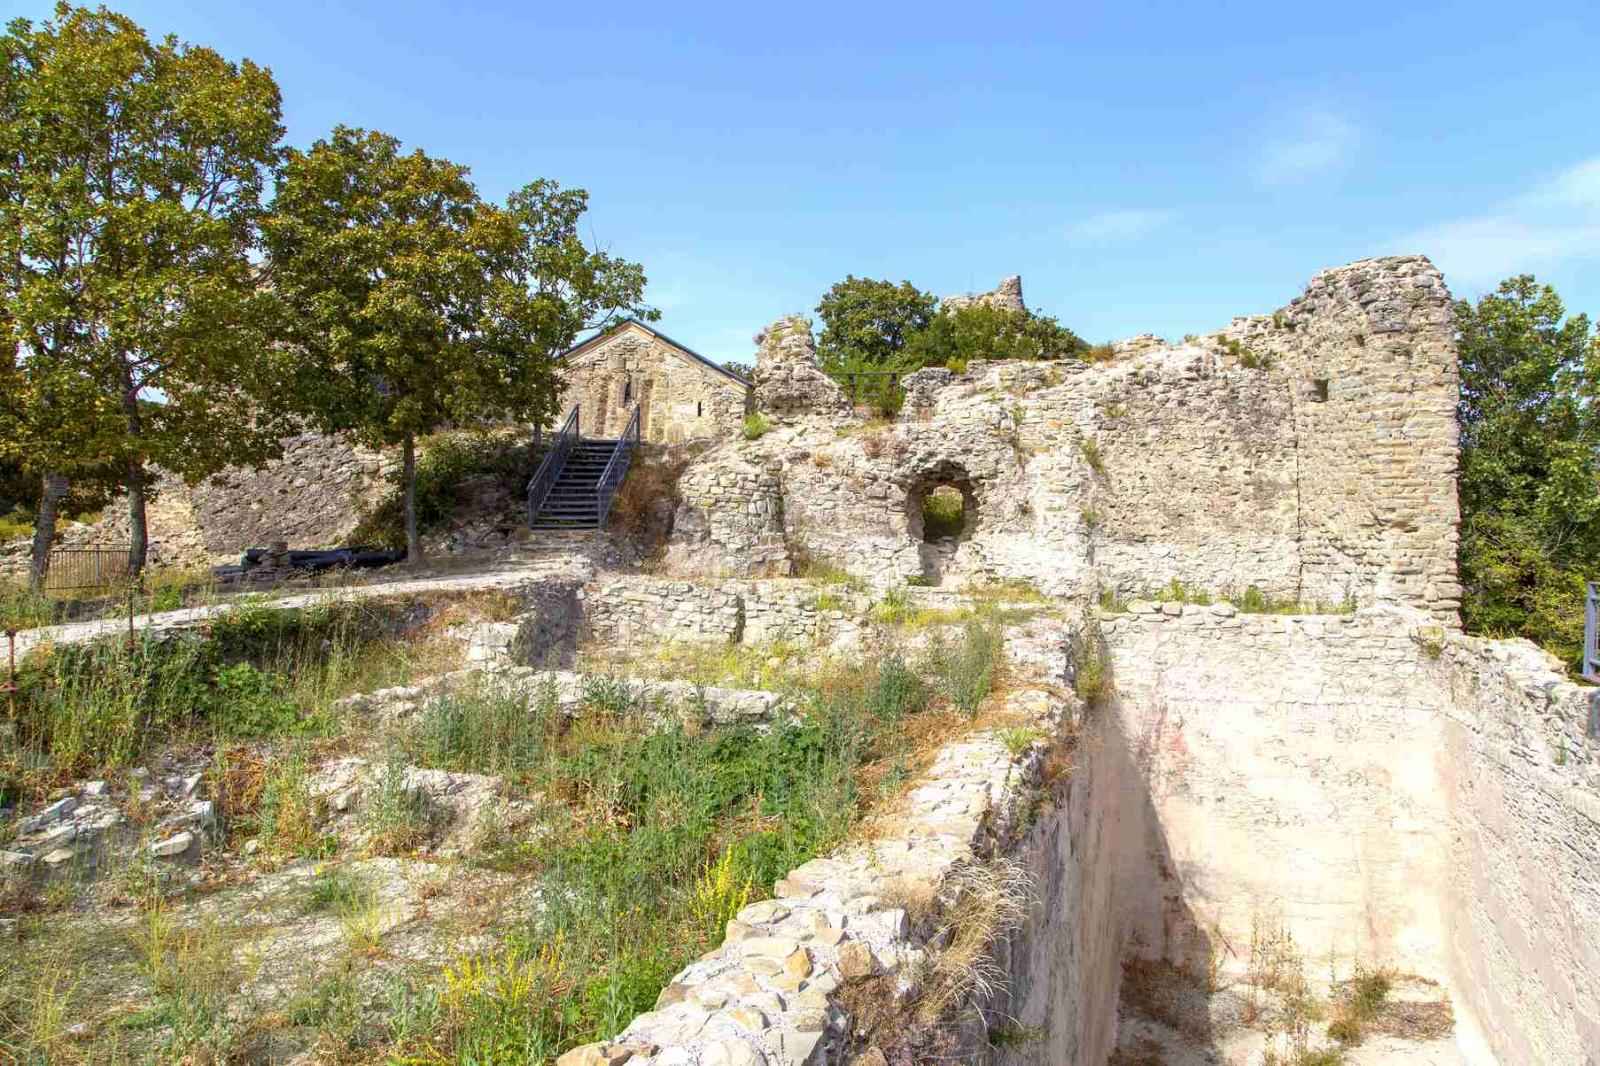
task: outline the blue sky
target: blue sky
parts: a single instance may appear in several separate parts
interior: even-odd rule
[[[1095,342],[1149,330],[1173,338],[1284,304],[1319,268],[1396,250],[1433,255],[1458,295],[1476,296],[1510,273],[1529,270],[1556,284],[1572,309],[1600,313],[1600,4],[1580,3],[1199,3],[1088,5],[712,5],[543,2],[444,4],[128,0],[112,4],[147,27],[271,66],[283,90],[289,142],[305,146],[338,122],[383,129],[418,147],[469,165],[483,193],[496,198],[539,175],[590,189],[592,237],[646,267],[665,331],[716,360],[750,359],[754,331],[783,312],[812,309],[827,286],[848,273],[909,281],[938,294],[990,288],[1003,274],[1022,273],[1027,300]],[[15,13],[42,18],[51,5],[30,0]]]

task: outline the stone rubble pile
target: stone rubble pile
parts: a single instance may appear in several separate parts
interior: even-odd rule
[[[91,861],[103,847],[119,843],[128,826],[114,790],[104,781],[83,782],[75,790],[17,822],[13,839],[0,850],[0,868],[19,874],[62,868],[73,862]],[[149,853],[159,858],[186,855],[197,838],[217,828],[215,802],[202,797],[204,776],[198,772],[170,774],[155,780],[143,767],[129,771],[129,794],[124,797],[155,813],[153,824],[147,832]]]
[[[755,403],[759,410],[783,418],[801,416],[851,417],[853,406],[844,391],[819,368],[810,322],[803,316],[791,315],[777,320],[756,336],[757,352],[753,378]]]

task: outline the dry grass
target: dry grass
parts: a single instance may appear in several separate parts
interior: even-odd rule
[[[1127,958],[1122,965],[1121,998],[1123,1005],[1139,1014],[1193,1038],[1202,1039],[1209,1035],[1211,1026],[1207,1005],[1208,992],[1203,980],[1165,960]]]
[[[940,895],[953,898],[953,904],[943,910],[944,921],[935,938],[946,941],[946,947],[933,958],[925,990],[918,1006],[919,1020],[930,1024],[944,1017],[955,1005],[971,997],[986,1002],[1000,990],[1005,977],[991,950],[995,943],[1025,922],[1034,891],[1030,874],[1020,863],[1001,858],[985,864],[964,866],[947,878]]]

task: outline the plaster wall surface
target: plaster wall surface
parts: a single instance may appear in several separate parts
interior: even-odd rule
[[[1132,952],[1181,964],[1200,962],[1208,944],[1230,969],[1243,967],[1253,932],[1288,929],[1308,959],[1393,966],[1444,983],[1454,1003],[1466,1061],[1478,1038],[1501,1066],[1592,1066],[1600,1050],[1600,866],[1600,744],[1586,736],[1590,697],[1560,674],[1552,660],[1525,642],[1491,642],[1449,631],[1419,612],[1380,608],[1333,616],[1245,616],[1220,607],[1136,604],[1133,612],[1103,622],[1117,694],[1106,712],[1105,774],[1112,779],[1118,892]]]

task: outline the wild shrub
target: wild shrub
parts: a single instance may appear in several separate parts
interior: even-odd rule
[[[509,689],[485,683],[464,690],[444,693],[427,701],[405,735],[404,747],[412,763],[427,768],[508,776],[527,773],[544,761],[544,740],[550,717],[555,711],[555,692],[548,684],[531,699]]]
[[[320,851],[322,842],[317,830],[322,813],[321,804],[311,795],[308,767],[303,753],[297,751],[278,761],[275,770],[265,778],[257,818],[257,832],[261,850],[269,856],[280,858],[314,855]]]
[[[538,850],[542,905],[502,948],[448,966],[431,985],[391,989],[391,1059],[426,1048],[442,1060],[504,1063],[546,1060],[578,1044],[611,1037],[637,1013],[649,1009],[672,974],[719,939],[727,921],[776,879],[842,840],[859,814],[863,799],[856,773],[869,762],[891,763],[908,745],[904,721],[924,708],[929,690],[898,657],[885,660],[805,671],[789,688],[798,717],[761,733],[747,727],[724,727],[693,735],[677,724],[646,731],[630,720],[636,710],[623,681],[598,677],[590,686],[583,713],[569,725],[561,715],[549,716],[539,764],[527,771],[556,811]],[[751,653],[734,648],[688,666],[714,676],[752,668],[736,660]]]
[[[1340,986],[1334,1007],[1334,1016],[1328,1026],[1328,1036],[1346,1046],[1358,1044],[1364,1039],[1367,1028],[1384,1008],[1393,984],[1392,974],[1384,969],[1373,969],[1358,963],[1352,976]]]
[[[865,696],[864,705],[868,712],[883,722],[896,723],[908,715],[918,713],[926,707],[928,700],[927,688],[919,676],[911,670],[898,654],[890,653],[874,665],[872,679]]]
[[[991,999],[1007,976],[993,956],[992,945],[1025,922],[1033,892],[1031,877],[1021,864],[1002,859],[985,864],[974,864],[960,868],[950,877],[945,891],[955,899],[935,940],[946,945],[934,956],[928,981],[917,1010],[923,1022],[936,1023],[956,1004],[973,995],[980,1002]]]
[[[1103,612],[1111,614],[1125,613],[1128,609],[1127,600],[1115,588],[1107,587],[1101,589],[1097,599],[1098,605]]]
[[[416,473],[416,507],[419,527],[424,531],[440,528],[464,501],[467,494],[481,487],[485,479],[494,481],[513,500],[520,500],[522,491],[538,463],[531,441],[520,433],[449,431],[420,439]],[[397,471],[395,485],[374,508],[363,516],[348,540],[353,544],[393,548],[405,547],[402,488]]]
[[[742,428],[743,437],[747,440],[754,441],[765,435],[772,428],[769,420],[762,414],[758,412],[752,412],[744,418]]]
[[[413,852],[427,841],[433,828],[434,816],[426,793],[408,786],[405,759],[400,751],[391,749],[363,792],[359,814],[368,853],[374,855],[405,855]]]
[[[363,878],[339,866],[330,866],[317,870],[308,888],[308,908],[314,911],[327,910],[337,910],[369,894],[370,888]]]
[[[693,885],[690,906],[691,913],[709,941],[715,941],[722,933],[726,926],[749,901],[753,890],[753,879],[737,860],[737,853],[731,849],[724,849],[716,862],[707,865]]]
[[[175,1060],[231,1062],[244,1034],[233,1009],[235,995],[247,975],[234,956],[233,939],[226,929],[209,921],[196,926],[179,926],[163,904],[148,909],[133,935],[143,971],[156,997],[155,1015],[169,1030],[168,1045]]]
[[[1109,656],[1097,623],[1091,620],[1080,627],[1074,635],[1071,646],[1070,655],[1073,671],[1073,689],[1089,708],[1097,708],[1109,697],[1112,687]]]
[[[256,737],[287,734],[296,731],[301,724],[296,702],[283,693],[283,679],[272,675],[245,661],[217,668],[215,675],[215,709],[211,721],[221,734],[228,737]]]
[[[1003,633],[997,624],[974,619],[964,625],[959,639],[952,644],[939,635],[929,642],[926,667],[936,678],[941,691],[955,708],[969,715],[975,714],[978,707],[991,690],[1003,656]]]
[[[1097,440],[1091,437],[1084,437],[1079,442],[1079,450],[1090,469],[1098,476],[1105,476],[1105,466],[1104,457]]]

